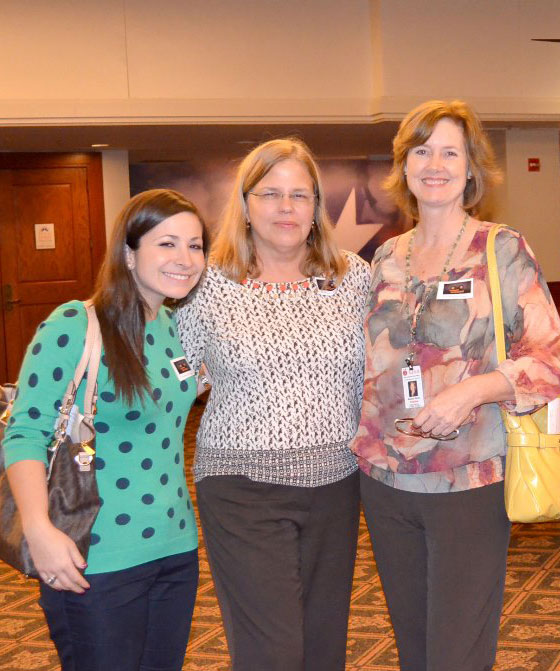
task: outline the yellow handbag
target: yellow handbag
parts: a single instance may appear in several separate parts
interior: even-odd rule
[[[507,436],[508,449],[506,459],[505,484],[505,506],[510,521],[529,523],[550,521],[560,519],[560,434],[547,434],[548,414],[548,404],[533,413],[517,416],[502,410],[502,416]],[[506,359],[505,339],[500,284],[495,252],[495,238],[501,227],[496,224],[490,231],[487,242],[487,260],[492,301],[498,364]]]

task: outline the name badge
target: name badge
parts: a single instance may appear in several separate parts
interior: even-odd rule
[[[323,277],[314,277],[315,281],[319,291],[319,293],[323,294],[327,294],[329,295],[334,293],[338,288],[335,283],[335,280],[331,279],[327,279]]]
[[[169,360],[178,379],[181,381],[190,377],[194,375],[194,371],[190,367],[187,362],[185,357],[183,356]]]
[[[420,366],[413,366],[412,371],[408,366],[401,369],[404,394],[405,406],[407,409],[412,408],[419,408],[424,406],[424,397],[421,372]]]
[[[473,279],[462,279],[464,280],[450,281],[440,281],[438,286],[437,299],[441,300],[460,299],[466,299],[473,298]]]

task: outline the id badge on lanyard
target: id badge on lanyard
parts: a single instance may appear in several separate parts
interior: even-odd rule
[[[411,367],[407,366],[401,369],[401,375],[402,379],[405,403],[405,407],[408,409],[413,408],[420,408],[424,406],[424,395],[421,370],[420,366],[416,365]]]

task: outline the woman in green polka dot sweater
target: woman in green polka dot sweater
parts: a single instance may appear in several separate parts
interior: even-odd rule
[[[60,401],[83,350],[87,320],[84,304],[75,300],[58,307],[39,328],[28,350],[20,372],[18,395],[3,444],[10,483],[21,514],[24,532],[41,579],[41,601],[64,671],[135,671],[141,670],[180,671],[185,654],[198,579],[197,530],[184,475],[183,434],[186,418],[196,394],[195,378],[181,371],[182,350],[172,313],[162,305],[165,298],[183,299],[197,283],[205,265],[206,237],[204,224],[195,206],[175,191],[153,190],[135,196],[117,218],[93,300],[102,332],[103,349],[98,381],[96,472],[102,504],[93,528],[88,558],[82,557],[71,539],[52,525],[48,517],[45,465]],[[83,404],[83,383],[78,393],[78,404]]]

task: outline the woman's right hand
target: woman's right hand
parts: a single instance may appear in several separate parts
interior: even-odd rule
[[[11,464],[5,471],[21,518],[23,531],[28,544],[31,556],[40,577],[46,584],[58,591],[67,590],[83,594],[90,585],[81,573],[88,565],[72,539],[53,525],[48,514],[48,496],[45,464],[39,460],[28,459]]]
[[[16,462],[7,468],[6,473],[21,517],[24,534],[30,549],[31,556],[42,580],[56,590],[70,590],[82,594],[90,585],[80,572],[87,565],[74,542],[69,537],[54,526],[48,517],[48,497],[45,464],[41,461],[29,459]]]
[[[78,593],[83,593],[89,588],[89,584],[81,572],[87,565],[73,540],[57,528],[49,520],[25,529],[25,535],[33,561],[41,579],[56,591],[68,590]],[[52,582],[53,576],[57,579]]]

